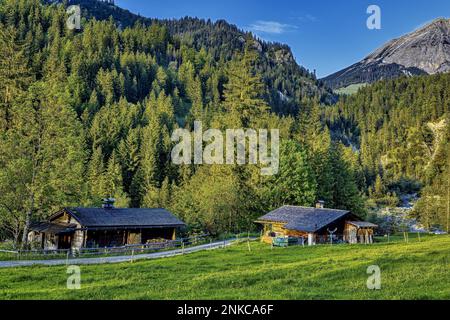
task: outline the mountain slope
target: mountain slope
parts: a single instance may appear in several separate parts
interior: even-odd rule
[[[218,62],[220,59],[229,60],[238,52],[242,52],[248,39],[252,39],[256,48],[260,53],[260,63],[259,68],[268,87],[270,92],[268,99],[273,111],[283,114],[294,114],[301,110],[301,105],[312,99],[327,103],[335,102],[335,98],[331,91],[308,70],[297,64],[289,46],[277,43],[269,43],[256,38],[252,34],[239,29],[234,25],[230,24],[223,20],[213,21],[187,17],[180,19],[162,19],[146,18],[114,5],[95,0],[72,0],[68,3],[80,5],[83,17],[88,18],[94,17],[98,20],[105,20],[112,17],[119,27],[124,28],[131,26],[138,22],[147,25],[157,23],[166,26],[171,36],[179,40],[180,44],[184,43],[199,50],[203,48],[213,55]]]
[[[411,76],[415,75],[440,73],[450,71],[450,19],[437,19],[431,23],[411,33],[397,39],[391,41],[371,54],[361,61],[347,68],[325,78],[323,80],[328,86],[334,89],[346,87],[353,84],[366,83],[371,83],[379,80],[395,78],[404,75]]]

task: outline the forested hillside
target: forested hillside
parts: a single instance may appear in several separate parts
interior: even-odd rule
[[[423,76],[379,82],[361,89],[356,95],[343,97],[334,105],[327,104],[335,98],[307,71],[296,64],[288,46],[265,43],[223,21],[211,22],[191,18],[164,21],[145,19],[113,6],[88,0],[78,1],[84,6],[81,30],[68,30],[66,8],[61,4],[44,5],[38,0],[3,0],[0,5],[0,238],[13,238],[16,244],[25,241],[30,222],[45,218],[63,206],[100,206],[102,197],[116,197],[118,207],[166,207],[188,223],[190,233],[201,232],[219,233],[251,230],[256,217],[283,204],[310,206],[320,199],[330,208],[347,209],[364,216],[373,204],[396,206],[402,193],[417,193],[422,197],[415,209],[416,217],[428,227],[435,225],[446,227],[450,203],[450,119],[450,75]],[[203,128],[231,128],[280,129],[281,146],[280,173],[271,177],[261,176],[259,166],[205,165],[174,165],[170,160],[172,132],[178,128],[192,129],[195,120],[203,121]]]
[[[405,193],[421,192],[422,197],[416,208],[416,216],[429,227],[435,223],[447,227],[450,202],[450,74],[440,74],[432,76],[424,76],[409,78],[405,77],[395,80],[383,81],[360,89],[356,95],[343,97],[334,107],[325,109],[326,119],[336,138],[359,150],[361,162],[364,169],[364,176],[370,197],[380,199]]]
[[[66,29],[66,12],[63,5],[43,5],[37,0],[4,0],[0,6],[0,235],[25,244],[29,222],[47,217],[63,206],[99,206],[102,197],[109,196],[117,199],[116,205],[122,207],[167,207],[190,225],[190,232],[206,232],[217,233],[250,229],[254,227],[253,220],[262,213],[285,204],[312,206],[317,199],[325,199],[329,207],[349,209],[363,215],[365,211],[362,193],[364,189],[358,155],[342,144],[332,142],[329,132],[321,125],[319,103],[326,91],[315,85],[314,77],[292,62],[282,47],[261,43],[246,33],[239,39],[240,47],[228,46],[218,51],[219,42],[207,45],[214,37],[208,35],[202,43],[200,31],[188,32],[183,36],[171,33],[173,22],[142,24],[121,27],[112,19],[104,21],[84,19],[81,31]],[[282,144],[280,174],[272,177],[262,177],[258,166],[175,166],[170,162],[171,134],[178,127],[192,128],[193,120],[202,120],[205,128],[280,128]],[[220,29],[223,22],[212,23],[186,19],[178,24],[202,24],[219,38],[230,33]]]
[[[205,49],[215,61],[229,61],[237,52],[242,52],[246,46],[246,39],[253,38],[252,47],[260,53],[258,62],[256,66],[268,88],[267,95],[271,108],[280,114],[295,114],[301,111],[312,99],[328,104],[334,102],[336,99],[331,90],[325,87],[322,82],[317,80],[315,74],[298,65],[294,58],[290,48],[286,45],[275,43],[269,43],[255,38],[251,33],[243,31],[223,20],[213,21],[189,17],[171,20],[141,17],[119,7],[95,0],[70,0],[70,4],[80,5],[84,18],[94,18],[100,21],[108,20],[112,17],[115,24],[120,28],[132,27],[137,23],[147,26],[157,24],[166,27],[167,31],[176,43],[180,45],[185,45],[198,51]]]

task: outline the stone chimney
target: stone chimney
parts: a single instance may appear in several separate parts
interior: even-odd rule
[[[113,209],[114,207],[115,199],[113,198],[104,198],[103,200],[102,198],[103,205],[102,203],[102,208],[107,209]]]
[[[325,201],[321,200],[319,200],[316,204],[316,208],[319,209],[323,209],[325,204]]]

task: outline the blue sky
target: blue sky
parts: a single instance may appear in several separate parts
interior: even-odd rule
[[[215,20],[224,19],[242,29],[251,31],[264,40],[285,43],[291,47],[298,63],[311,70],[316,70],[318,77],[322,77],[346,67],[360,60],[390,39],[401,36],[438,17],[450,17],[450,0],[347,0],[343,1],[329,0],[224,0],[220,1],[210,0],[115,0],[118,5],[142,16],[157,18],[177,18],[189,16]],[[369,16],[366,12],[369,5],[378,5],[381,9],[381,30],[370,30],[365,26]]]

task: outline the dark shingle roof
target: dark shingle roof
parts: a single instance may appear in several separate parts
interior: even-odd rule
[[[99,208],[68,208],[67,210],[83,227],[165,227],[181,227],[186,225],[183,222],[167,210],[160,208],[155,209],[133,208],[113,208],[109,209]]]
[[[58,223],[54,222],[35,222],[37,223],[32,223],[30,226],[30,230],[41,233],[43,232],[48,233],[57,234],[70,233],[74,232],[77,226],[76,224],[60,223],[59,221]]]
[[[324,209],[289,206],[284,206],[269,213],[259,218],[258,221],[262,222],[266,221],[271,222],[275,222],[286,223],[285,228],[291,230],[307,232],[316,232],[333,222],[351,213],[348,211],[332,209]]]

